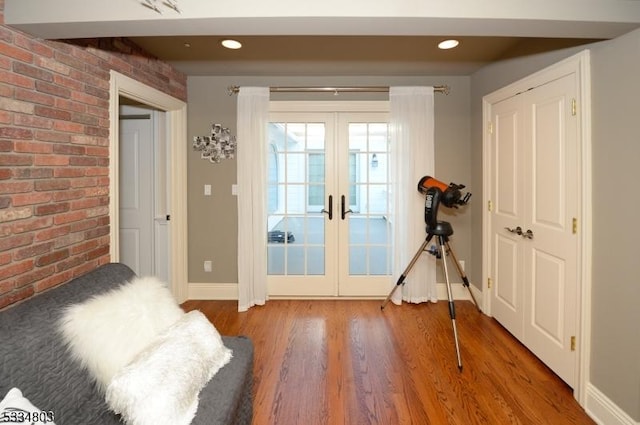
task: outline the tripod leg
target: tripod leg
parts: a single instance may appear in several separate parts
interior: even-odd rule
[[[449,241],[445,239],[445,244],[447,249],[447,253],[449,253],[454,261],[456,267],[459,274],[463,281],[463,285],[467,288],[472,300],[478,311],[481,311],[479,306],[470,288],[470,285],[468,279],[461,266],[453,250],[450,245]]]
[[[426,247],[431,240],[433,235],[429,233],[426,239],[415,254],[407,267],[398,279],[396,284],[385,300],[383,302],[381,306],[382,310],[390,300],[395,292],[400,286],[404,284],[404,280],[419,258],[423,251],[425,251]]]
[[[461,372],[462,370],[462,366],[458,336],[456,322],[455,311],[455,307],[450,283],[446,259],[445,252],[445,246],[446,240],[444,236],[439,236],[440,251],[442,260],[446,283],[448,297],[449,307],[449,311],[451,319],[457,358],[458,367]]]

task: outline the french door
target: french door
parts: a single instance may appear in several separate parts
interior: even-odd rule
[[[388,102],[272,102],[268,135],[269,153],[267,192],[268,218],[268,283],[270,296],[300,296],[323,297],[346,296],[380,296],[388,293],[391,268],[391,227],[389,221],[389,167]]]

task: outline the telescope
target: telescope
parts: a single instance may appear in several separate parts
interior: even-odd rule
[[[449,242],[449,238],[453,233],[453,229],[450,223],[436,220],[440,203],[450,208],[457,208],[461,205],[466,205],[471,197],[471,193],[462,194],[463,185],[452,183],[447,184],[430,176],[425,176],[420,179],[417,188],[420,193],[426,196],[425,203],[425,217],[427,237],[398,279],[396,284],[382,304],[381,309],[388,303],[397,289],[404,284],[407,276],[423,252],[427,252],[441,260],[446,282],[450,316],[452,324],[458,368],[462,372],[462,366],[455,314],[455,308],[447,265],[446,256],[450,255],[457,270],[463,281],[463,286],[467,288],[473,302],[480,312],[479,307],[470,288],[468,279],[454,253]],[[428,245],[435,235],[439,245],[427,250]]]
[[[461,190],[466,187],[460,184],[452,183],[447,184],[430,176],[423,176],[419,182],[417,188],[420,193],[426,196],[425,205],[425,221],[427,225],[427,232],[430,233],[438,227],[437,215],[440,202],[448,208],[458,208],[459,205],[466,205],[469,201],[472,193],[468,192],[463,196]],[[440,223],[441,227],[450,228],[448,224]],[[448,236],[453,233],[451,229],[451,233]]]

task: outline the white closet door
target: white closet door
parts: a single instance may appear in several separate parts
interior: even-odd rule
[[[578,124],[573,103],[576,96],[576,75],[572,73],[491,105],[493,132],[491,140],[491,193],[493,205],[491,215],[491,274],[493,285],[491,296],[491,314],[506,328],[566,382],[573,386],[575,382],[576,356],[572,343],[577,324],[578,240],[573,230],[573,220],[577,216],[579,201],[579,179]]]

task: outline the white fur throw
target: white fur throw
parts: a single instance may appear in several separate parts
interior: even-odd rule
[[[72,354],[90,373],[95,379],[100,389],[104,391],[115,373],[131,362],[133,358],[150,344],[158,334],[180,319],[184,314],[171,294],[166,284],[153,277],[135,278],[112,291],[96,296],[82,303],[66,307],[59,323],[60,331]]]
[[[135,358],[133,362],[117,373],[107,388],[106,401],[112,410],[120,414],[128,425],[185,425],[190,424],[197,410],[199,392],[221,367],[228,363],[232,356],[231,350],[224,346],[219,333],[203,314],[197,310],[187,313],[177,322],[157,337],[155,341]]]

